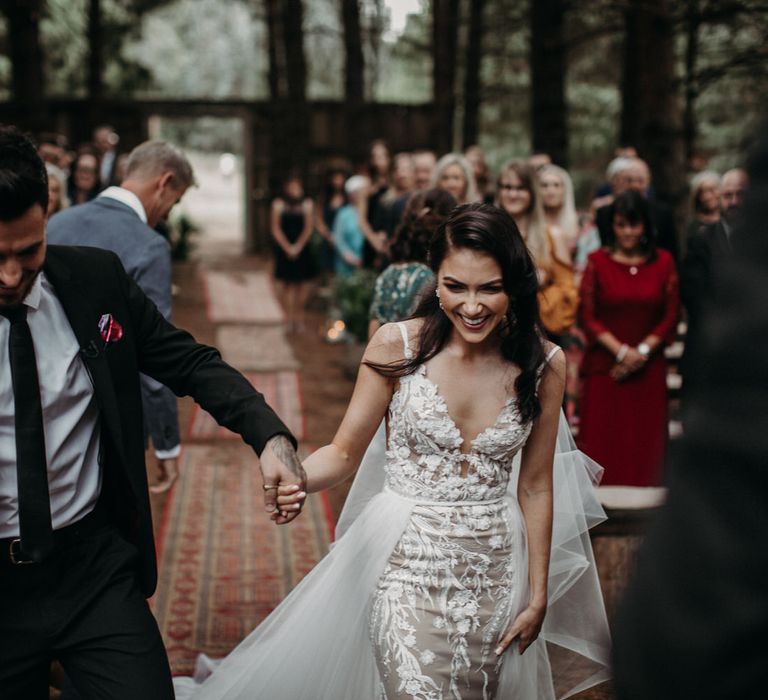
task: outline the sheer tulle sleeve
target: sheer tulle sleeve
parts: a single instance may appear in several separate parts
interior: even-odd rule
[[[580,291],[581,303],[580,315],[582,327],[590,342],[595,342],[597,336],[608,330],[598,317],[598,305],[599,283],[594,255],[590,255],[582,278]]]
[[[666,274],[666,278],[664,282],[665,292],[665,307],[663,316],[661,320],[653,330],[652,334],[662,339],[664,343],[669,344],[675,340],[680,309],[679,286],[679,279],[674,260],[669,256],[665,256],[666,264],[665,268]]]

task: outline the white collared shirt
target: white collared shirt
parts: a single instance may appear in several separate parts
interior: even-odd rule
[[[23,303],[27,306],[27,320],[34,343],[42,406],[52,521],[53,528],[58,529],[79,520],[94,508],[101,489],[101,473],[98,460],[100,439],[98,412],[92,382],[80,355],[80,347],[63,309],[50,283],[41,271]],[[17,537],[19,532],[15,431],[15,409],[8,349],[10,321],[0,316],[0,538]]]
[[[124,188],[117,186],[112,186],[107,188],[99,194],[99,197],[106,197],[114,199],[126,205],[135,211],[143,223],[147,224],[147,216],[143,205],[138,196],[132,192]]]

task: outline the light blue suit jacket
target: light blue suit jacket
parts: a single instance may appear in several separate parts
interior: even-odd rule
[[[91,201],[59,212],[50,219],[47,229],[48,243],[60,245],[90,246],[109,250],[117,254],[126,270],[167,320],[171,318],[171,265],[170,246],[163,237],[141,221],[136,212],[124,203],[108,197],[99,197]],[[142,394],[146,430],[151,437],[154,448],[158,450],[169,450],[180,444],[177,399],[171,391],[155,380],[142,375]]]

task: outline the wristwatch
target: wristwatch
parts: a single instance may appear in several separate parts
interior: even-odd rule
[[[641,354],[641,355],[646,358],[651,354],[651,349],[649,345],[645,342],[641,342],[636,348],[637,352]]]

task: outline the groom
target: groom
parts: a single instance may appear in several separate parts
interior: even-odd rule
[[[129,277],[114,254],[96,249],[46,246],[45,230],[48,193],[45,168],[32,143],[14,128],[0,127],[0,697],[4,700],[45,700],[48,696],[48,671],[52,659],[58,659],[84,698],[172,700],[173,692],[168,663],[158,629],[145,600],[155,589],[157,574],[144,456],[139,371],[159,380],[179,395],[190,395],[223,425],[236,432],[260,455],[265,486],[306,483],[293,438],[259,393],[212,348],[196,343],[189,334],[170,325]],[[276,490],[265,489],[266,510],[274,514]],[[280,525],[296,517],[298,512],[272,515]]]

